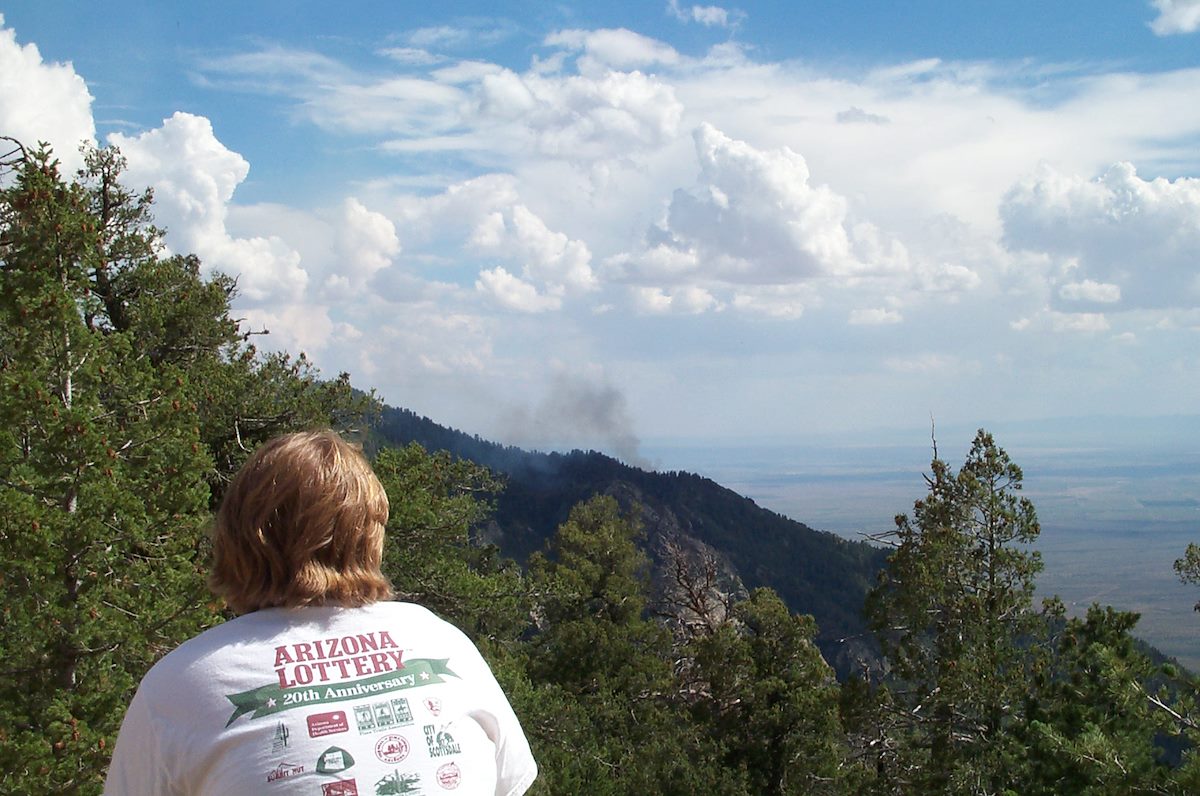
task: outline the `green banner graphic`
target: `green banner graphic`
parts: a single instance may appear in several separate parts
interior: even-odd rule
[[[242,715],[253,712],[252,719],[300,707],[351,700],[384,693],[443,682],[445,676],[458,677],[448,666],[448,659],[412,659],[404,662],[404,669],[357,680],[335,683],[307,684],[284,689],[275,683],[226,696],[236,708],[225,726],[229,726]]]

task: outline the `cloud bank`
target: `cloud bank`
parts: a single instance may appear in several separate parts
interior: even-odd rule
[[[1141,402],[1150,412],[1191,388],[1166,374],[1191,374],[1200,315],[1200,182],[1194,142],[1200,133],[1200,69],[1134,72],[1103,64],[922,60],[859,69],[775,60],[730,37],[746,17],[732,8],[671,3],[663,11],[665,26],[712,40],[693,51],[628,28],[560,27],[528,37],[520,59],[490,58],[486,47],[523,34],[510,24],[441,26],[399,32],[358,59],[282,41],[193,57],[196,90],[262,100],[271,134],[371,161],[370,169],[323,183],[321,193],[245,199],[255,159],[226,145],[220,120],[164,107],[159,124],[109,137],[128,156],[130,183],[153,186],[170,249],[198,253],[207,268],[238,276],[240,315],[272,330],[272,345],[309,350],[328,371],[351,370],[399,403],[446,411],[448,422],[501,424],[495,406],[513,406],[506,428],[532,441],[539,426],[633,451],[632,419],[663,430],[766,424],[776,400],[796,402],[782,417],[854,424],[894,412],[927,415],[932,402],[1031,413],[1048,411],[1030,395],[1053,394],[1061,413]],[[95,135],[91,93],[70,64],[49,63],[0,24],[0,129],[51,140],[61,156]],[[1154,31],[1162,35],[1194,32],[1196,3],[1158,2]]]

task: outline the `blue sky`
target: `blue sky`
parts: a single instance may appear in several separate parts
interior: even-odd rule
[[[196,3],[0,3],[0,133],[50,141],[69,163],[81,138],[119,145],[130,162],[129,181],[154,186],[170,250],[196,252],[209,268],[240,275],[239,316],[271,330],[272,345],[308,352],[327,373],[346,371],[389,401],[484,436],[526,446],[594,446],[636,461],[639,439],[793,439],[872,428],[922,428],[929,419],[968,426],[1068,417],[1196,415],[1200,385],[1200,0],[1128,2],[454,4]]]

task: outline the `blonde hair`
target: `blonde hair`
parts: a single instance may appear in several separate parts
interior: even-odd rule
[[[237,472],[224,497],[213,526],[213,565],[208,584],[238,614],[273,606],[292,607],[333,603],[356,607],[392,597],[392,587],[381,571],[384,529],[388,516],[388,496],[363,455],[330,430],[286,434],[263,443]]]

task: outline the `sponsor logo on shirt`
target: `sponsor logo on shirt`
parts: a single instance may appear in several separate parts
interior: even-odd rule
[[[414,723],[408,699],[397,697],[355,706],[354,711],[356,724],[359,734],[367,734]]]
[[[323,774],[333,774],[341,772],[353,766],[355,761],[349,752],[339,747],[334,746],[329,748],[319,756],[316,766],[316,772]]]
[[[290,736],[290,732],[284,722],[280,721],[276,726],[272,741],[272,752],[279,753],[288,747],[288,741]]]
[[[322,796],[359,796],[355,779],[348,780],[340,780],[322,785]]]
[[[410,749],[408,742],[403,736],[393,733],[382,736],[375,745],[375,754],[380,761],[391,764],[399,763],[408,756]]]
[[[406,773],[397,771],[382,778],[375,783],[375,796],[395,796],[419,793],[419,775],[414,773]]]
[[[440,766],[435,774],[439,785],[445,789],[454,789],[458,787],[461,782],[461,772],[459,768],[455,763],[451,762]]]
[[[349,725],[346,713],[342,711],[334,711],[309,715],[306,720],[310,737],[316,738],[348,731]]]
[[[431,697],[423,700],[423,703],[427,710],[434,716],[439,716],[442,708],[442,704],[440,699],[435,697]]]
[[[284,689],[299,685],[305,685],[392,672],[405,668],[399,646],[386,630],[317,640],[275,647],[274,667],[280,688]]]
[[[268,772],[266,776],[266,782],[271,783],[304,773],[305,766],[285,762],[279,764],[276,768]]]
[[[462,749],[449,732],[443,730],[437,731],[434,725],[424,725],[424,731],[427,743],[429,757],[434,758],[447,756],[460,753]]]

